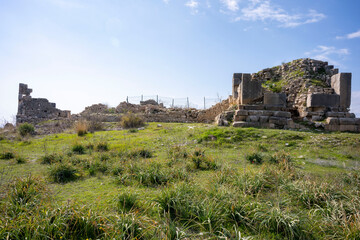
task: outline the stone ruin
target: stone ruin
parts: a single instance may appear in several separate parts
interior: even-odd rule
[[[265,69],[257,73],[252,74],[244,73],[234,73],[232,81],[232,95],[229,99],[230,105],[236,106],[236,110],[223,112],[216,117],[215,121],[220,126],[224,126],[231,124],[235,127],[257,127],[287,129],[299,129],[312,127],[325,129],[331,131],[341,131],[360,132],[360,118],[355,118],[355,114],[349,112],[351,101],[351,73],[339,73],[339,70],[325,62],[306,58],[308,59],[300,59],[271,68]]]
[[[19,83],[18,107],[18,111],[16,117],[16,124],[27,122],[33,123],[35,124],[45,120],[54,119],[59,119],[70,118],[70,111],[63,111],[56,108],[56,104],[50,102],[44,98],[33,98],[29,95],[32,93],[32,89],[28,88],[27,84]]]

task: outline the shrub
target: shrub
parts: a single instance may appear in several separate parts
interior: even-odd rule
[[[82,136],[86,135],[89,127],[88,126],[88,122],[84,120],[80,120],[80,121],[75,122],[74,127],[76,132],[78,136]]]
[[[131,211],[137,207],[138,196],[136,194],[128,193],[121,193],[117,198],[117,203],[118,211],[122,213]]]
[[[251,153],[253,154],[248,154],[245,156],[246,160],[250,162],[252,164],[262,164],[263,160],[263,156],[259,153]]]
[[[29,123],[24,123],[19,125],[18,130],[19,134],[23,137],[27,135],[31,135],[35,133],[35,129],[33,125]]]
[[[4,159],[7,160],[15,158],[15,154],[14,153],[9,151],[6,151],[0,154],[0,159]]]
[[[84,154],[85,152],[85,148],[82,144],[78,143],[77,143],[73,145],[72,148],[72,152],[76,153],[77,154]]]
[[[76,180],[79,176],[78,174],[78,170],[76,168],[69,164],[65,164],[61,163],[54,166],[50,169],[50,177],[54,182],[59,183],[64,183]]]
[[[130,112],[121,117],[120,126],[124,128],[135,128],[140,127],[145,125],[144,120],[140,117]]]
[[[57,162],[61,162],[62,160],[62,156],[55,154],[47,154],[40,158],[41,162],[39,163],[44,164],[52,164]]]
[[[25,158],[20,156],[17,156],[15,159],[17,164],[23,164],[27,162]]]
[[[205,170],[214,170],[218,168],[218,166],[215,161],[211,158],[207,156],[205,156],[205,150],[197,149],[196,148],[191,156],[191,158],[193,165],[194,169]]]
[[[138,148],[133,150],[129,153],[130,158],[131,157],[136,157],[147,158],[151,158],[153,155],[151,151],[147,149],[143,148]]]
[[[290,155],[283,151],[282,152],[278,152],[271,156],[270,157],[269,162],[274,164],[278,164],[279,166],[285,170],[287,170],[291,168],[292,166],[292,160],[290,156]]]
[[[108,151],[109,149],[108,143],[106,142],[101,142],[96,145],[96,150],[99,151]]]

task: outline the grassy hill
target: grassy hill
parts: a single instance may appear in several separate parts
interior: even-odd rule
[[[143,130],[100,131],[80,137],[75,134],[63,133],[12,140],[2,139],[0,143],[0,185],[1,189],[0,218],[0,239],[122,239],[360,239],[360,178],[359,174],[360,148],[360,135],[348,133],[305,132],[248,128],[223,128],[201,124],[151,123]]]

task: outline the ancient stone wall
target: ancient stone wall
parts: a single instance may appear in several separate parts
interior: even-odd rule
[[[17,115],[16,116],[16,120],[17,124],[25,122],[35,123],[35,124],[46,120],[53,119],[70,118],[70,111],[63,111],[56,108],[56,104],[50,102],[44,98],[32,98],[30,95],[32,91],[26,84],[20,83],[19,86],[18,109]]]

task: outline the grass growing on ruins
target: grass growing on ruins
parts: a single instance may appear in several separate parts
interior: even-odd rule
[[[61,239],[136,239],[206,239],[251,237],[255,239],[358,239],[360,235],[360,178],[358,172],[360,165],[360,138],[358,134],[290,131],[269,129],[218,127],[202,124],[150,123],[144,130],[132,131],[124,130],[89,133],[83,136],[66,133],[38,136],[23,140],[0,140],[0,147],[0,235],[0,239]]]

